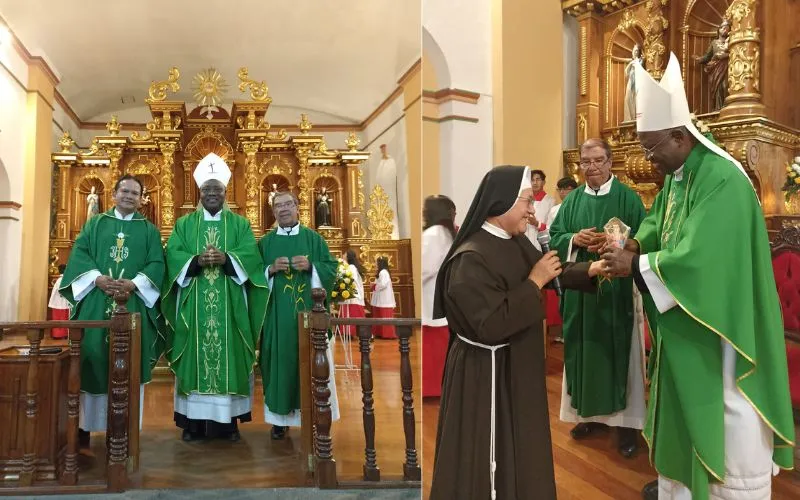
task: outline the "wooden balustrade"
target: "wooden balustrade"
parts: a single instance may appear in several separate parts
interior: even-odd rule
[[[25,421],[23,430],[23,454],[17,482],[10,485],[8,480],[13,478],[14,460],[0,460],[0,470],[5,470],[5,482],[0,493],[30,494],[43,493],[89,493],[105,491],[123,491],[128,485],[128,470],[131,455],[129,445],[131,434],[138,437],[138,417],[135,432],[129,432],[133,427],[129,423],[132,407],[138,415],[139,389],[139,359],[131,357],[138,352],[138,341],[130,342],[140,337],[138,314],[131,315],[125,307],[129,294],[117,294],[114,298],[116,306],[110,321],[56,321],[0,323],[0,339],[14,332],[26,332],[28,344],[26,353],[19,353],[14,360],[24,359],[27,364],[25,390]],[[79,485],[78,448],[81,343],[87,328],[108,328],[110,336],[108,429],[107,436],[107,481],[101,485]],[[39,394],[42,377],[43,349],[42,343],[46,333],[54,328],[69,328],[69,341],[67,361],[66,408],[57,408],[60,399],[48,401],[48,396]],[[66,445],[61,447],[56,436],[41,436],[37,433],[45,424],[42,419],[52,420],[54,414],[66,410]],[[57,445],[50,458],[44,461],[38,454],[43,447],[40,440],[51,437]],[[52,414],[41,414],[45,404]],[[59,433],[54,423],[50,432]],[[60,345],[58,354],[64,351],[65,346]],[[60,380],[56,373],[52,378]]]
[[[397,331],[400,359],[400,381],[402,392],[403,410],[402,414],[405,439],[405,461],[403,465],[403,482],[389,484],[387,486],[420,487],[421,472],[417,457],[415,416],[413,402],[413,380],[410,356],[410,340],[414,328],[420,327],[420,320],[416,319],[331,318],[323,306],[326,295],[324,289],[313,289],[312,294],[314,306],[310,315],[310,353],[302,352],[304,343],[301,338],[301,367],[308,366],[302,360],[311,358],[311,386],[302,383],[303,379],[309,379],[301,374],[301,391],[313,394],[313,429],[303,430],[310,439],[313,435],[313,463],[309,468],[313,473],[315,483],[319,488],[354,487],[373,487],[386,484],[381,482],[375,447],[375,417],[373,391],[373,377],[370,356],[371,326],[376,325],[394,325]],[[328,331],[340,325],[353,325],[357,327],[361,362],[362,413],[365,439],[365,461],[363,467],[363,482],[340,482],[337,477],[330,430],[331,426],[329,378],[331,369],[326,353],[328,348]],[[298,335],[309,335],[309,331],[301,320]]]

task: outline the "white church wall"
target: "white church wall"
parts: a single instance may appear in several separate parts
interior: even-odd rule
[[[425,52],[429,55],[437,71],[436,78],[440,88],[427,90],[456,89],[479,93],[479,98],[476,104],[453,101],[443,103],[439,108],[440,126],[440,192],[454,199],[457,209],[456,223],[460,225],[483,175],[493,166],[493,107],[492,84],[492,11],[491,0],[460,0],[458,9],[452,9],[452,2],[445,0],[425,0],[423,7],[423,43]]]
[[[0,202],[8,202],[22,203],[24,178],[23,177],[26,145],[30,138],[25,135],[26,125],[27,93],[24,84],[28,79],[27,64],[18,54],[10,44],[2,44],[0,51]],[[0,254],[0,275],[3,279],[3,284],[0,288],[0,321],[12,321],[17,320],[19,279],[21,252],[22,211],[11,208],[8,203],[1,203],[0,208],[0,239],[3,243],[3,250]]]
[[[399,238],[410,238],[410,218],[407,147],[403,94],[394,99],[366,128],[363,132],[363,140],[361,148],[370,152],[370,157],[365,166],[364,181],[367,200],[369,204],[369,195],[377,184],[376,180],[377,170],[382,158],[380,148],[380,144],[385,144],[389,156],[395,160],[397,171],[397,183],[395,187],[397,193],[398,207],[397,213]],[[392,186],[382,186],[385,190],[392,189]]]

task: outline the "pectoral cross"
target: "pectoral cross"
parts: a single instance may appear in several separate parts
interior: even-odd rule
[[[215,173],[213,169],[214,165],[214,163],[209,163],[210,173]]]

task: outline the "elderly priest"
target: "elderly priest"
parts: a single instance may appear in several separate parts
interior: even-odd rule
[[[225,202],[225,190],[232,174],[223,159],[212,153],[199,162],[193,176],[200,190],[201,204],[196,211],[178,219],[166,247],[167,275],[163,289],[162,309],[169,327],[167,358],[175,375],[174,418],[177,426],[183,429],[182,439],[189,441],[200,438],[224,438],[239,441],[238,421],[250,421],[257,338],[264,320],[268,291],[262,262],[249,222],[245,218],[230,211]]]
[[[141,380],[145,383],[150,382],[152,369],[163,352],[164,340],[159,328],[159,316],[156,304],[164,275],[164,256],[158,229],[138,212],[143,188],[141,182],[133,176],[125,175],[117,181],[112,196],[115,204],[113,208],[88,220],[75,242],[61,282],[60,293],[72,305],[72,320],[108,320],[114,308],[114,295],[118,292],[131,293],[126,309],[141,314]],[[89,432],[106,432],[108,393],[109,338],[107,329],[86,329],[81,348],[81,385],[79,421],[81,448],[88,448]]]

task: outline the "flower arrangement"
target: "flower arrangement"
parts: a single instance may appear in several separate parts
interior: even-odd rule
[[[787,164],[786,171],[787,172],[786,181],[782,189],[785,193],[785,198],[787,202],[800,191],[800,157],[795,157],[791,164]]]
[[[335,281],[332,289],[330,293],[331,300],[334,302],[339,302],[354,298],[357,294],[356,285],[351,272],[348,268],[347,263],[342,259],[338,259],[338,264]]]

